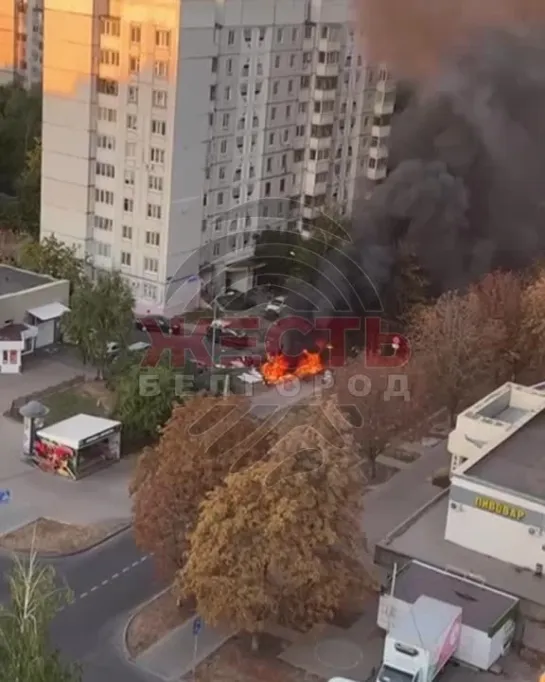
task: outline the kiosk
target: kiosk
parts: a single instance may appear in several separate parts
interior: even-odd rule
[[[76,480],[108,465],[120,459],[121,441],[121,422],[85,414],[79,414],[37,431],[32,446],[32,461],[43,470],[55,473]]]

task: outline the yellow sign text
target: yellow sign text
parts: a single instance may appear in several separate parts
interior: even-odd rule
[[[477,496],[474,504],[477,508],[502,516],[509,518],[513,520],[520,521],[526,516],[526,512],[522,509],[509,504],[497,501],[487,497]]]

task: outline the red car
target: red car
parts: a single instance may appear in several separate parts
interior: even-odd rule
[[[163,316],[152,316],[136,317],[135,323],[138,330],[146,331],[152,333],[175,334],[180,334],[181,328],[181,323],[177,320],[167,318]]]

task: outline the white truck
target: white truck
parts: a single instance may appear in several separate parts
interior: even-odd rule
[[[386,635],[382,664],[376,682],[432,682],[455,654],[459,646],[462,626],[462,608],[427,596],[420,596],[405,614]]]

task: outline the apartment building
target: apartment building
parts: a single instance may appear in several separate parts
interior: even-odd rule
[[[0,86],[16,81],[27,87],[40,84],[42,76],[43,35],[43,0],[0,0]]]
[[[296,229],[333,203],[348,216],[360,187],[366,192],[386,175],[387,140],[395,93],[387,72],[364,63],[352,22],[350,0],[81,0],[67,12],[61,0],[45,0],[44,104],[43,109],[42,236],[55,234],[101,269],[119,268],[131,284],[139,310],[171,315],[181,311],[204,283],[218,292],[227,285],[245,289],[252,285],[256,231],[263,228]]]

